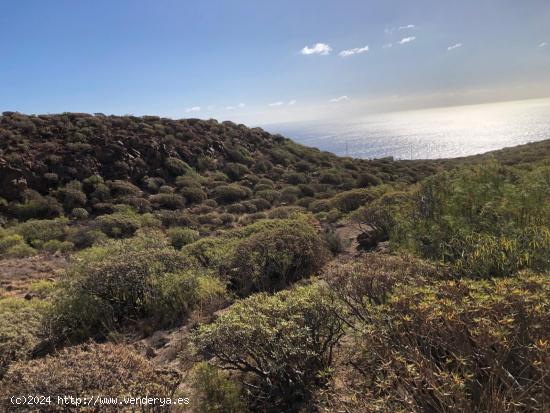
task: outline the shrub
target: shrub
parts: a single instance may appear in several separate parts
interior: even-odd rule
[[[337,305],[328,293],[319,287],[311,286],[280,292],[271,296],[263,293],[254,295],[236,303],[213,323],[201,326],[194,338],[195,345],[200,350],[214,355],[221,368],[235,369],[251,378],[242,380],[248,391],[251,404],[259,411],[278,409],[278,411],[297,411],[300,404],[307,401],[315,388],[323,383],[332,362],[333,349],[342,335],[342,321],[335,312]]]
[[[508,276],[521,269],[533,269],[547,272],[550,268],[550,259],[541,259],[550,249],[550,169],[546,165],[535,166],[530,170],[517,170],[503,167],[495,162],[487,162],[482,165],[464,168],[434,176],[424,181],[411,196],[411,200],[407,208],[400,208],[398,217],[392,220],[399,223],[392,234],[394,242],[398,245],[416,252],[427,258],[443,260],[453,264],[462,274],[482,277],[493,276]]]
[[[50,196],[43,196],[34,192],[27,192],[24,203],[14,203],[9,205],[7,209],[9,213],[14,215],[21,220],[34,219],[44,219],[55,218],[63,213],[63,207],[56,199]]]
[[[229,185],[222,185],[218,186],[212,190],[211,196],[218,202],[222,204],[226,204],[236,202],[249,198],[252,192],[251,190],[245,187],[235,184]]]
[[[123,345],[109,344],[87,344],[65,349],[51,356],[36,360],[14,364],[3,380],[0,392],[1,402],[4,408],[11,410],[15,407],[10,402],[10,396],[17,394],[26,394],[31,388],[34,396],[49,396],[54,400],[70,395],[77,397],[85,394],[89,397],[142,397],[146,396],[165,397],[173,397],[180,380],[179,375],[172,371],[158,371],[144,358]],[[120,411],[120,406],[102,406],[100,411],[113,412]],[[157,405],[153,410],[168,412],[170,407],[161,408]],[[20,411],[25,411],[28,406],[21,406]]]
[[[529,411],[541,410],[548,400],[544,379],[549,373],[548,363],[542,362],[548,357],[547,330],[550,320],[548,312],[543,309],[548,305],[548,283],[544,276],[525,273],[509,278],[477,281],[473,280],[432,281],[418,276],[407,279],[394,270],[391,277],[385,272],[358,277],[357,271],[334,280],[333,284],[350,309],[348,321],[354,332],[347,350],[355,373],[346,381],[353,384],[349,394],[362,394],[350,410],[373,411],[372,406],[377,406],[377,410],[436,411],[464,411],[513,412],[520,406]]]
[[[42,245],[42,249],[51,253],[62,252],[60,253],[65,253],[70,251],[74,248],[74,244],[73,243],[69,241],[49,240]]]
[[[263,191],[259,191],[254,195],[257,197],[265,200],[271,204],[273,204],[278,201],[281,195],[279,191],[273,190],[261,190]]]
[[[137,229],[141,228],[141,223],[139,215],[130,210],[111,213],[113,214],[99,216],[97,219],[101,230],[110,237],[115,238],[121,238],[133,235]]]
[[[70,211],[76,208],[85,207],[87,199],[86,195],[82,189],[82,183],[76,180],[68,183],[63,187],[57,190],[57,195],[63,204],[66,211]]]
[[[74,219],[79,220],[83,220],[88,218],[89,214],[87,210],[83,208],[74,208],[71,212],[71,217]]]
[[[246,166],[239,163],[227,163],[224,169],[225,174],[233,181],[237,181],[242,179],[246,174],[250,173],[249,169]]]
[[[193,172],[192,168],[188,164],[182,160],[174,157],[170,157],[165,160],[165,166],[170,173],[174,176],[184,175]]]
[[[129,196],[142,196],[142,191],[136,186],[129,181],[119,180],[114,180],[112,181],[108,181],[107,183],[109,191],[114,197]]]
[[[13,230],[24,238],[26,242],[34,246],[40,247],[44,242],[51,240],[63,240],[66,233],[68,221],[66,218],[57,218],[59,219],[47,220],[30,220],[16,226]]]
[[[331,208],[331,204],[330,200],[322,199],[318,200],[316,200],[309,203],[308,209],[312,212],[315,213],[322,212],[326,212],[330,210]]]
[[[374,186],[382,184],[382,180],[380,178],[373,174],[367,172],[363,172],[357,179],[357,187],[361,187],[359,188]]]
[[[62,340],[65,338],[77,340],[98,335],[103,337],[111,329],[127,324],[134,320],[147,317],[153,317],[161,324],[169,324],[186,315],[193,302],[187,306],[175,308],[172,304],[175,300],[181,300],[178,296],[184,291],[187,297],[193,294],[197,281],[186,272],[193,267],[193,261],[167,245],[167,241],[159,234],[155,232],[148,234],[142,234],[132,239],[111,241],[101,246],[91,248],[80,253],[63,284],[51,315],[51,323],[54,327],[55,335]],[[166,288],[168,281],[171,286]]]
[[[153,206],[157,209],[162,208],[174,210],[182,208],[185,206],[185,199],[179,195],[170,193],[158,193],[160,194],[153,195],[149,197],[149,200]]]
[[[173,247],[177,249],[181,249],[182,247],[195,241],[199,239],[199,233],[192,229],[183,227],[175,227],[168,230],[168,237],[170,238],[170,242]]]
[[[231,413],[241,413],[246,410],[240,394],[241,392],[240,386],[230,380],[224,372],[217,368],[205,362],[201,362],[196,365],[193,370],[193,386],[197,395],[197,402],[201,407],[201,411],[208,413],[216,413],[220,412]]]
[[[67,240],[74,244],[75,248],[80,249],[87,248],[106,240],[107,238],[105,233],[97,229],[87,227],[73,228],[68,234]]]
[[[30,301],[18,298],[2,298],[0,301],[0,379],[3,377],[10,364],[19,360],[24,360],[30,357],[34,348],[40,342],[40,336],[42,317],[46,305],[38,300],[34,300]]]
[[[185,199],[188,203],[200,203],[204,201],[207,197],[206,193],[199,187],[184,187],[179,190],[179,192]]]
[[[332,206],[336,208],[340,211],[346,213],[351,212],[380,196],[379,192],[374,191],[367,189],[353,189],[353,190],[342,192],[332,198],[331,202]]]
[[[232,279],[236,290],[242,295],[246,295],[254,291],[275,291],[284,288],[302,278],[312,275],[321,268],[327,258],[327,251],[322,239],[315,229],[306,220],[293,220],[293,225],[282,225],[278,227],[264,229],[244,240],[237,246],[232,261]]]

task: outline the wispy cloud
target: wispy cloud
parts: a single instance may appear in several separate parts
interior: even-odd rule
[[[350,100],[349,99],[349,97],[345,95],[335,98],[329,100],[330,103],[337,103]]]
[[[233,106],[226,106],[225,109],[229,111],[231,111],[235,109],[235,107]]]
[[[415,36],[414,36],[410,36],[412,37],[407,37],[400,40],[399,43],[401,45],[409,43],[417,39],[416,38]]]
[[[393,44],[392,43],[388,43],[386,44],[385,44],[381,47],[385,49],[389,48],[392,48]]]
[[[539,46],[540,48],[545,47],[549,44],[547,42],[543,42],[539,44]]]
[[[347,57],[352,56],[356,54],[359,54],[364,53],[369,51],[369,47],[368,45],[363,47],[357,48],[347,49],[340,52],[339,55],[339,56],[343,57]]]
[[[284,102],[280,101],[276,101],[278,102],[269,103],[268,106],[273,107],[278,107],[284,105]]]
[[[195,106],[193,107],[188,108],[184,111],[187,113],[195,112],[199,112],[201,109],[201,107],[199,106]]]
[[[464,45],[461,43],[457,43],[455,44],[450,46],[446,49],[449,51],[459,48],[460,48]]]
[[[240,103],[236,106],[239,108],[243,108],[246,107],[246,104],[244,103]]]
[[[301,54],[306,55],[312,55],[316,54],[323,55],[328,55],[332,50],[332,49],[328,44],[322,43],[316,43],[313,47],[306,46],[301,50]]]
[[[416,26],[412,24],[408,24],[410,25],[401,26],[397,29],[399,30],[403,30],[414,29]]]
[[[290,100],[288,103],[288,105],[292,105],[291,106],[296,104],[297,101],[295,100]]]

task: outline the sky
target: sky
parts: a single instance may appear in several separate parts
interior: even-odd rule
[[[370,113],[550,96],[550,1],[546,0],[276,0],[96,0],[92,1],[58,0],[0,0],[0,111],[17,111],[30,114],[81,112],[113,114],[156,115],[177,118],[193,117],[235,121],[251,125],[357,116]]]

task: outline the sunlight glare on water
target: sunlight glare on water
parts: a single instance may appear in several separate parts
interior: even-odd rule
[[[303,144],[319,148],[343,156],[347,155],[359,158],[377,158],[391,156],[397,159],[420,159],[457,157],[471,155],[550,138],[550,99],[531,100],[420,110],[371,115],[345,123],[298,123],[272,126],[265,129],[276,132]]]

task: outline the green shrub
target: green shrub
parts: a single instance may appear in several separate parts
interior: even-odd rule
[[[251,189],[235,184],[229,185],[222,185],[218,186],[212,190],[211,195],[213,199],[222,204],[226,204],[236,202],[249,198],[252,193]]]
[[[184,317],[195,301],[191,301],[185,306],[174,306],[174,302],[182,303],[194,295],[194,289],[199,284],[189,271],[195,266],[192,260],[167,245],[167,241],[160,233],[153,232],[124,240],[116,240],[82,251],[74,262],[62,284],[53,309],[50,322],[54,329],[56,338],[63,339],[81,340],[90,337],[106,335],[110,330],[142,318],[152,317],[161,325],[169,324]]]
[[[66,211],[70,211],[76,208],[85,207],[87,199],[86,195],[82,189],[82,183],[76,180],[68,183],[63,187],[57,190],[57,195],[63,204]]]
[[[65,253],[70,251],[74,248],[74,244],[73,243],[69,241],[49,240],[42,245],[42,249],[51,253],[60,252]]]
[[[83,220],[88,218],[89,214],[87,210],[83,208],[74,208],[71,212],[71,217],[74,219],[79,220]]]
[[[213,354],[220,367],[237,370],[249,377],[242,381],[249,395],[249,400],[255,411],[275,410],[282,411],[297,411],[301,403],[307,402],[313,390],[324,383],[328,370],[332,365],[333,349],[341,337],[343,322],[335,311],[338,306],[327,292],[319,287],[311,286],[280,292],[274,295],[257,294],[236,303],[213,323],[201,326],[194,339],[197,349]],[[231,392],[231,400],[235,400],[235,393]]]
[[[168,209],[175,210],[183,208],[185,205],[185,199],[179,195],[170,193],[158,193],[160,194],[153,195],[149,197],[149,200],[155,209],[163,208]]]
[[[186,174],[194,172],[188,164],[182,160],[174,157],[170,157],[165,160],[165,166],[168,171],[174,176],[186,175]]]
[[[22,220],[33,219],[42,219],[55,218],[63,213],[63,207],[56,199],[50,196],[43,196],[33,191],[27,193],[25,196],[25,201],[22,203],[12,203],[7,208],[8,212],[13,215]]]
[[[97,219],[101,230],[110,237],[115,238],[121,238],[133,235],[137,229],[141,228],[141,221],[139,215],[130,210],[123,212],[115,212],[111,214],[99,216]]]
[[[230,380],[224,372],[217,368],[205,362],[200,362],[193,369],[193,384],[197,397],[197,402],[201,407],[201,411],[207,413],[216,413],[220,412],[231,413],[241,413],[246,411],[245,406],[241,397],[241,391],[240,386]]]
[[[425,180],[410,197],[410,202],[397,210],[392,219],[398,223],[392,233],[395,244],[416,252],[427,258],[442,260],[455,265],[462,274],[476,276],[507,276],[519,270],[528,268],[544,271],[550,270],[550,259],[544,257],[550,249],[550,167],[533,165],[531,170],[506,169],[494,161],[485,164],[456,170],[450,173],[443,173]]]
[[[225,174],[233,181],[237,181],[242,179],[246,174],[250,173],[249,169],[246,166],[239,163],[227,163],[224,169]]]
[[[168,230],[168,237],[170,238],[170,242],[173,247],[177,249],[181,249],[182,247],[195,241],[199,239],[199,233],[193,229],[182,227],[173,227]]]
[[[200,203],[204,201],[207,197],[207,194],[199,187],[186,187],[180,189],[179,192],[185,199],[188,203]]]
[[[22,298],[0,298],[0,379],[4,376],[10,364],[19,360],[24,360],[31,357],[33,348],[40,342],[41,327],[43,312],[47,305],[38,300],[27,301]]]
[[[80,249],[91,247],[93,245],[104,241],[108,238],[105,233],[97,229],[86,227],[81,227],[77,228],[71,229],[68,234],[67,240],[74,244],[75,248]]]
[[[13,230],[24,238],[26,242],[34,246],[40,247],[43,243],[52,240],[63,240],[67,230],[68,219],[64,218],[59,218],[51,220],[29,220],[16,226]]]
[[[375,191],[367,189],[353,189],[353,190],[342,192],[333,197],[331,201],[332,206],[336,208],[340,211],[346,213],[351,212],[366,204],[367,203],[372,201],[381,195],[381,191]]]
[[[341,394],[342,401],[352,394],[361,394],[349,408],[354,411],[370,411],[371,405],[382,411],[450,411],[462,411],[513,412],[520,406],[528,411],[543,410],[548,399],[544,379],[550,372],[548,363],[543,362],[548,356],[547,331],[550,320],[547,308],[550,291],[546,276],[525,273],[503,279],[435,281],[430,277],[400,269],[403,264],[378,267],[366,262],[351,269],[339,267],[337,276],[331,283],[350,310],[346,319],[353,332],[345,352],[355,373],[347,376],[347,383],[352,383],[349,393]]]
[[[327,251],[322,238],[310,224],[302,220],[294,220],[293,225],[285,225],[263,230],[242,241],[235,250],[232,260],[232,278],[236,291],[243,296],[255,291],[276,291],[286,287],[302,278],[311,276],[321,268],[327,258]]]
[[[360,175],[357,179],[357,187],[361,187],[360,188],[373,186],[380,185],[382,184],[382,180],[380,178],[373,174],[366,172]]]

